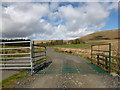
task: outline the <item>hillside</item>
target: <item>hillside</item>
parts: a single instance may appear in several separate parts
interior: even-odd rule
[[[118,38],[118,30],[117,29],[115,30],[110,30],[97,32],[90,34],[79,38],[77,38],[85,41],[92,40],[107,40],[116,39],[120,38],[119,36]]]
[[[120,38],[119,36],[118,38],[118,30],[116,29],[117,30],[113,30],[101,31],[90,34],[76,39],[84,41],[95,40],[111,40]],[[42,43],[48,43],[56,41],[54,40],[43,40],[41,41],[35,41],[35,44]],[[67,43],[71,41],[71,40],[63,40],[63,42]],[[73,40],[72,41],[73,41],[77,40],[75,39]]]

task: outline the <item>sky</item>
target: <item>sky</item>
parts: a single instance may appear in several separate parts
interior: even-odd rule
[[[1,17],[0,20],[2,21],[0,24],[1,26],[2,24],[2,30],[0,30],[0,31],[2,34],[2,38],[26,38],[34,40],[50,40],[61,39],[68,40],[73,39],[92,33],[99,31],[107,30],[118,29],[118,3],[116,2],[2,2],[2,8],[0,13]]]

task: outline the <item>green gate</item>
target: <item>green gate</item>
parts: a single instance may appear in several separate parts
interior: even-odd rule
[[[106,71],[110,73],[111,72],[116,72],[119,76],[120,74],[120,62],[119,64],[120,60],[120,57],[114,56],[112,56],[112,48],[111,50],[112,46],[111,48],[111,43],[103,43],[105,44],[101,44],[91,45],[91,63],[92,63],[96,65]]]
[[[108,72],[112,71],[110,70],[111,68],[111,43],[103,43],[105,44],[101,44],[91,45],[91,63],[95,64],[96,65],[106,71]]]

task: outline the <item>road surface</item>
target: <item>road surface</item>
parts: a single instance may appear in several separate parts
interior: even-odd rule
[[[89,62],[80,57],[81,56],[70,55],[62,53],[55,52],[54,49],[48,47],[47,52],[48,59],[52,61],[52,62],[48,67],[43,70],[38,72],[39,73],[34,74],[32,78],[35,78],[28,81],[30,82],[23,83],[25,84],[22,87],[27,88],[106,88],[117,87],[117,79],[109,75],[100,69],[93,65]],[[21,87],[22,86],[19,86],[17,87]]]

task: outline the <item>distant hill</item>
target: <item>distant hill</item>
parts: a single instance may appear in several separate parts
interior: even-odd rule
[[[120,30],[120,29],[115,29],[117,30],[113,30],[101,31],[90,34],[79,38],[76,38],[84,41],[93,40],[107,40],[116,39],[120,39],[120,36],[118,36],[118,30]]]
[[[118,29],[114,30],[109,30],[96,32],[82,37],[71,40],[62,40],[64,41],[62,42],[67,44],[71,42],[71,41],[74,42],[80,41],[81,42],[92,40],[109,40],[116,39],[120,39],[120,37],[118,37]],[[57,40],[43,40],[41,41],[35,41],[35,44],[42,43],[50,43],[55,41]],[[60,41],[59,39],[58,41]]]

